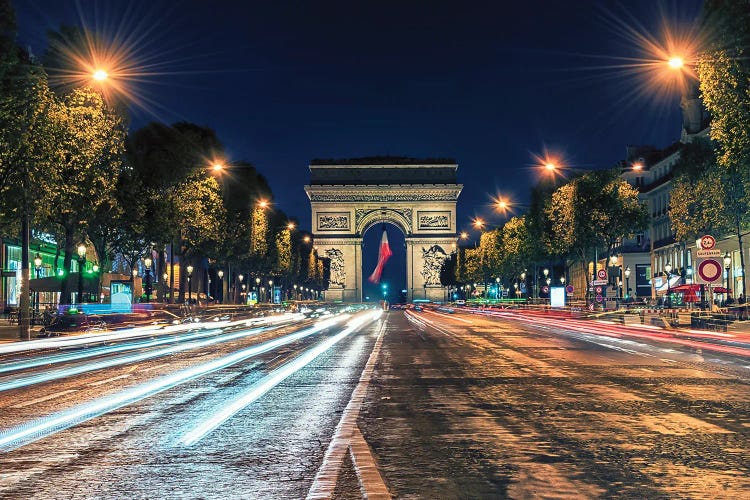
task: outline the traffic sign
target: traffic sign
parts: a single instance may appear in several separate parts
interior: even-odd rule
[[[603,290],[601,286],[597,286],[595,289],[595,291],[597,295],[601,295]]]
[[[599,294],[597,295],[596,295],[595,299],[597,303],[601,303],[603,300],[603,296]]]
[[[705,235],[700,238],[700,248],[703,250],[710,250],[714,248],[716,243],[716,241],[714,237],[710,235]]]
[[[549,287],[545,285],[545,286],[542,287],[542,292],[544,293],[548,293],[549,291]]]
[[[597,278],[600,280],[606,280],[607,276],[607,273],[605,269],[601,269],[597,271]]]
[[[594,303],[590,303],[588,304],[588,308],[590,311],[594,311],[595,305]]]
[[[566,287],[566,291],[569,293],[573,293],[574,291],[574,286],[572,285],[567,285]]]
[[[608,283],[609,282],[605,279],[606,280],[602,280],[596,279],[598,280],[593,280],[589,282],[590,284],[590,286],[603,285],[607,285]]]
[[[705,249],[697,250],[696,254],[698,258],[719,257],[721,257],[721,250],[717,248],[712,248],[714,249],[707,250]]]
[[[708,258],[700,261],[697,268],[698,281],[704,283],[712,283],[718,280],[722,277],[722,272],[723,270],[720,262],[716,259]]]

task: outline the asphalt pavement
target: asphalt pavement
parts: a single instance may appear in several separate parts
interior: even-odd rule
[[[750,498],[750,350],[744,356],[673,343],[669,337],[623,336],[623,327],[589,322],[587,327],[563,319],[538,321],[514,314],[493,318],[462,313],[446,314],[427,312],[390,313],[386,338],[359,423],[393,497],[405,498]]]
[[[2,346],[0,357],[0,498],[337,498],[750,498],[750,346],[743,338],[695,333],[689,335],[516,311],[487,316],[475,311],[392,311],[376,318],[365,313],[326,320],[289,317],[279,324],[208,324],[106,337],[95,336]]]

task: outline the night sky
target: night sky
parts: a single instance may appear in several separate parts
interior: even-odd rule
[[[310,228],[309,204],[302,186],[309,181],[308,163],[311,159],[385,155],[455,158],[459,165],[459,181],[466,185],[459,201],[459,226],[468,229],[472,216],[492,217],[491,196],[502,193],[523,204],[536,177],[534,153],[541,156],[546,148],[563,156],[567,165],[583,168],[605,168],[624,158],[627,144],[651,144],[662,147],[680,138],[679,94],[662,95],[644,90],[643,76],[617,67],[628,57],[642,57],[642,51],[625,33],[628,27],[661,41],[662,18],[691,23],[700,12],[700,0],[659,3],[650,0],[619,2],[587,0],[569,2],[528,0],[523,2],[285,1],[266,2],[185,0],[179,2],[35,0],[15,0],[21,42],[40,55],[45,48],[45,32],[62,24],[84,24],[108,37],[130,35],[135,55],[154,73],[129,84],[145,99],[132,111],[131,128],[156,120],[168,122],[186,120],[214,128],[225,145],[229,160],[249,160],[269,179],[277,206]]]

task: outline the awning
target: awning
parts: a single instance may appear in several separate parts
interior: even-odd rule
[[[60,292],[61,288],[61,282],[63,278],[55,276],[45,277],[46,278],[31,279],[29,284],[31,292]],[[98,276],[94,275],[90,276],[84,274],[83,279],[83,291],[86,293],[98,294]],[[69,292],[77,292],[78,288],[78,273],[70,273],[66,278]]]

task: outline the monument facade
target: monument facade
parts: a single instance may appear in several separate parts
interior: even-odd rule
[[[318,256],[330,259],[330,278],[325,297],[327,301],[359,302],[363,300],[362,237],[369,228],[379,223],[392,223],[405,234],[406,252],[407,299],[444,300],[444,292],[440,282],[440,271],[443,261],[457,248],[456,203],[463,186],[457,183],[457,163],[452,160],[425,160],[386,157],[339,160],[313,160],[310,165],[311,181],[305,188],[311,204],[313,234]]]

